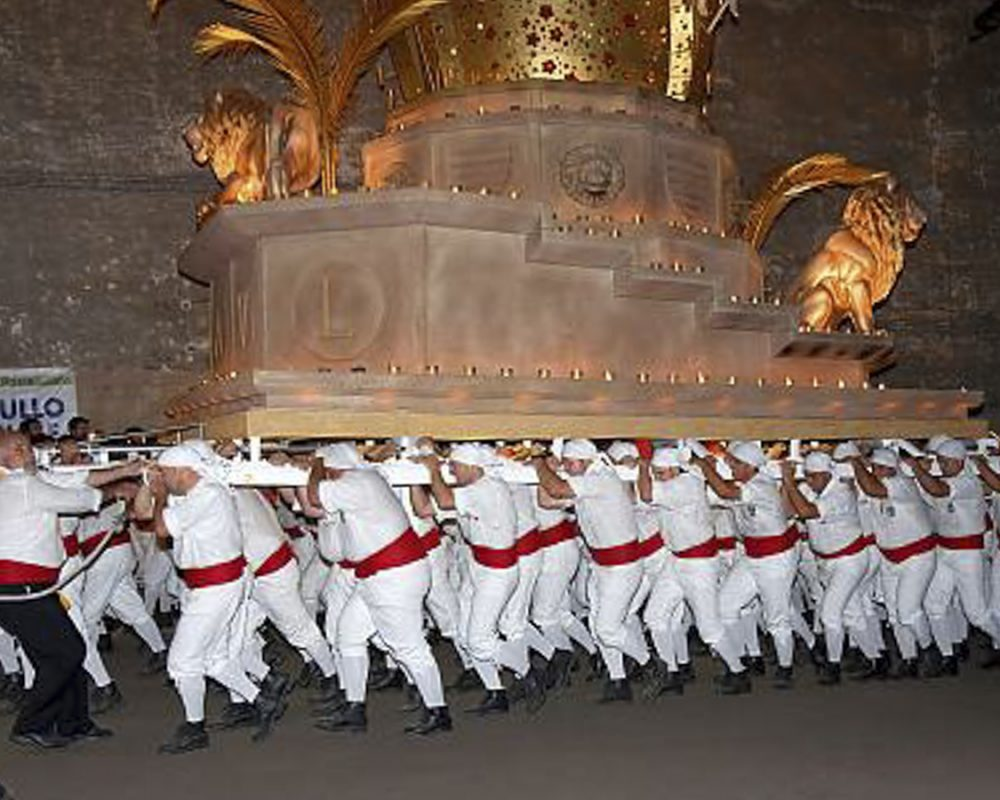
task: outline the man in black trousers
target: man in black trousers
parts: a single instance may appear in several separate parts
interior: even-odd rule
[[[37,475],[34,452],[26,435],[0,431],[0,625],[18,640],[36,671],[35,683],[27,693],[9,738],[17,744],[45,748],[63,747],[78,739],[108,737],[111,732],[97,726],[88,714],[86,678],[83,670],[84,644],[56,593],[43,594],[55,585],[65,556],[57,525],[57,515],[83,513],[98,509],[103,493],[97,488],[137,474],[142,468],[137,464],[93,472],[71,486],[58,485]],[[42,596],[23,599],[40,592]]]

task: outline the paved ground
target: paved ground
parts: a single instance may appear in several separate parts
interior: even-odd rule
[[[400,694],[378,695],[371,704],[369,733],[358,737],[327,734],[312,728],[304,698],[298,695],[271,741],[254,746],[245,731],[214,735],[211,750],[173,759],[156,755],[156,747],[179,720],[179,704],[157,679],[136,677],[140,665],[131,640],[120,633],[109,665],[118,674],[127,705],[101,720],[117,732],[114,740],[84,744],[63,752],[38,754],[0,743],[0,778],[19,800],[172,800],[286,798],[354,798],[460,800],[598,798],[637,800],[641,798],[772,800],[972,798],[993,797],[1000,766],[1000,673],[968,668],[960,679],[823,688],[803,672],[795,691],[775,692],[761,679],[750,697],[726,698],[712,695],[706,662],[698,664],[703,676],[683,697],[616,707],[595,706],[596,685],[579,682],[532,718],[514,712],[508,719],[479,720],[460,714],[460,709],[475,702],[477,695],[458,695],[453,700],[457,728],[452,735],[416,741],[400,732],[406,716],[399,713]]]

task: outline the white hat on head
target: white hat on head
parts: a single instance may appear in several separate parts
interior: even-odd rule
[[[680,450],[672,447],[660,447],[655,450],[652,458],[651,465],[656,468],[681,468],[683,464]]]
[[[853,441],[844,441],[835,446],[832,457],[836,461],[844,461],[861,455],[858,445]]]
[[[808,473],[833,473],[833,460],[827,452],[817,451],[813,451],[806,455],[804,462],[804,470]]]
[[[968,450],[964,442],[954,439],[949,438],[941,442],[936,448],[935,452],[937,456],[957,460],[964,460],[968,454]]]
[[[364,464],[356,447],[353,443],[339,442],[319,448],[316,452],[316,456],[321,459],[325,468],[329,469],[348,470],[362,468]]]
[[[448,460],[471,466],[486,468],[496,465],[498,458],[491,448],[479,443],[460,443],[451,448]]]
[[[598,459],[600,454],[596,446],[591,440],[585,439],[573,439],[565,443],[562,452],[562,458],[578,460],[594,460]]]
[[[926,452],[933,454],[937,452],[940,446],[952,438],[943,434],[937,434],[928,439],[925,448]]]
[[[1000,443],[995,437],[985,437],[977,440],[976,443],[977,447],[980,452],[987,452],[991,449],[995,449],[1000,447]]]
[[[607,455],[616,463],[628,458],[638,459],[640,454],[637,445],[633,442],[621,440],[616,440],[607,449]]]
[[[208,460],[201,455],[201,447],[187,443],[175,445],[161,452],[157,459],[157,464],[162,467],[171,468],[187,468],[192,470],[202,477],[221,482],[223,481],[222,472],[219,462],[213,453],[209,450],[213,460]]]
[[[730,456],[748,465],[758,468],[763,467],[767,462],[766,456],[761,446],[754,442],[736,442],[729,445],[727,449]]]
[[[873,451],[870,459],[872,464],[894,469],[899,469],[899,457],[895,452],[886,448],[878,448]]]

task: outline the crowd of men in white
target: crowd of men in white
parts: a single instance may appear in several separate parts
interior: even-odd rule
[[[204,699],[208,677],[225,687],[232,698],[214,728],[252,727],[256,740],[267,736],[284,712],[293,681],[265,660],[265,623],[300,654],[317,687],[312,700],[317,727],[329,731],[364,731],[372,651],[387,655],[380,682],[405,681],[416,715],[407,732],[428,735],[453,727],[429,633],[453,650],[463,669],[457,685],[486,691],[474,714],[504,714],[518,701],[534,712],[578,670],[605,677],[601,702],[629,701],[636,681],[647,699],[682,691],[694,677],[688,643],[699,639],[720,663],[716,690],[732,695],[750,692],[753,677],[766,675],[761,633],[769,634],[776,663],[767,682],[775,688],[792,688],[796,646],[809,649],[822,685],[840,684],[843,670],[859,680],[955,676],[973,628],[988,656],[983,666],[1000,664],[1000,562],[992,519],[1000,488],[1000,460],[995,440],[973,443],[937,436],[920,451],[844,443],[807,452],[801,460],[771,460],[757,442],[735,442],[712,453],[693,441],[652,448],[618,440],[602,451],[590,440],[568,440],[559,454],[533,453],[534,483],[513,483],[502,478],[505,450],[478,443],[454,444],[447,452],[428,440],[398,442],[397,456],[426,465],[430,483],[395,488],[352,442],[325,445],[309,461],[306,488],[232,488],[223,480],[223,455],[197,440],[168,448],[153,465],[124,465],[96,482],[85,472],[68,477],[7,460],[0,475],[0,584],[53,585],[80,571],[60,592],[84,643],[94,713],[113,707],[121,698],[96,645],[106,615],[132,627],[149,649],[148,672],[167,671],[183,703],[185,721],[160,749],[175,754],[208,746]],[[15,638],[0,629],[0,663],[12,708],[30,694],[34,669]],[[176,600],[181,611],[168,649],[152,612]],[[34,744],[60,747],[73,739],[54,730],[34,736]],[[635,481],[625,480],[615,466],[637,468]]]

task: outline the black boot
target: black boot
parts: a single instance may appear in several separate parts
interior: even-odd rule
[[[509,712],[509,704],[506,691],[502,690],[488,690],[479,705],[471,709],[467,709],[467,713],[472,713],[481,716],[485,716],[497,714],[505,714]]]
[[[108,739],[114,736],[113,731],[98,725],[93,720],[89,719],[73,731],[64,734],[74,741],[82,741]]]
[[[827,661],[820,670],[819,683],[826,686],[836,685],[841,683],[841,664]]]
[[[966,662],[970,657],[971,651],[969,643],[967,640],[963,640],[954,644],[954,650],[955,654],[961,662]]]
[[[405,712],[412,712],[417,711],[423,708],[423,702],[419,691],[415,685],[407,683],[404,690],[405,698],[404,702],[400,707],[400,711]]]
[[[749,671],[745,670],[738,673],[733,672],[727,668],[725,673],[718,682],[718,690],[720,694],[727,695],[734,695],[747,694],[752,691],[752,685]]]
[[[158,653],[150,653],[145,664],[140,672],[141,675],[146,676],[161,674],[166,671],[167,663],[167,651],[162,651]]]
[[[766,674],[766,668],[763,656],[747,656],[742,659],[747,667],[750,673],[754,675],[762,676]]]
[[[348,702],[341,710],[325,719],[319,721],[314,725],[319,729],[332,732],[341,732],[362,733],[367,730],[367,719],[365,703]]]
[[[630,682],[626,679],[608,680],[606,683],[601,697],[598,703],[605,704],[619,702],[631,702],[633,698]]]
[[[253,704],[245,702],[230,702],[224,708],[218,721],[211,724],[207,727],[211,730],[229,730],[255,726],[258,722],[258,716]]]
[[[916,679],[920,677],[918,663],[916,659],[901,659],[895,667],[889,672],[889,677],[895,680]]]
[[[851,680],[860,681],[883,680],[889,677],[889,658],[884,654],[880,654],[874,661],[866,660],[866,665],[864,669],[851,676]]]
[[[209,737],[203,722],[194,723],[186,722],[178,727],[171,738],[159,747],[159,753],[172,755],[181,754],[209,747]]]
[[[686,684],[695,681],[696,676],[692,661],[685,663],[679,664],[678,671],[681,681]]]
[[[386,671],[376,678],[369,680],[368,685],[371,690],[377,692],[393,689],[401,689],[404,684],[404,677],[401,669],[392,669]]]
[[[572,671],[575,658],[573,651],[561,650],[556,650],[546,669],[545,682],[546,689],[550,691],[563,689],[570,685]]]
[[[477,674],[474,669],[468,668],[462,670],[455,682],[448,686],[448,689],[460,692],[465,692],[475,690],[481,685]]]
[[[290,683],[288,676],[283,676],[285,681],[272,684],[268,691],[261,690],[253,704],[257,719],[257,727],[251,738],[256,742],[262,741],[269,737],[274,727],[284,714],[287,709],[288,703],[284,690]]]
[[[922,678],[937,678],[943,676],[943,668],[944,658],[936,647],[930,646],[919,651],[917,659],[918,671],[918,676]]]
[[[273,668],[272,668],[265,677],[260,685],[260,692],[269,699],[276,702],[283,700],[291,691],[293,683],[290,676]]]
[[[596,680],[606,674],[606,666],[600,652],[596,652],[589,656],[589,671],[586,678],[587,683]]]
[[[91,693],[89,703],[90,713],[95,716],[106,713],[118,706],[123,702],[123,698],[115,683],[113,682],[103,687],[96,687]]]
[[[425,736],[452,730],[452,720],[447,706],[430,709],[424,709],[421,720],[406,727],[404,732]]]
[[[306,688],[316,684],[322,679],[322,673],[318,665],[314,662],[304,663],[295,681],[296,685],[301,688]]]
[[[665,694],[683,695],[685,687],[685,682],[681,671],[669,671],[665,669],[655,678],[650,678],[643,688],[643,697],[648,700],[653,700]]]
[[[532,714],[537,713],[544,705],[546,701],[546,694],[542,676],[532,667],[524,677],[519,681],[523,689],[527,713]]]
[[[315,705],[326,705],[343,701],[343,693],[339,685],[338,677],[334,674],[333,676],[321,678],[317,692],[310,696],[309,702]]]
[[[955,655],[942,658],[940,665],[940,675],[947,677],[957,677],[959,674],[959,658]]]
[[[983,669],[993,669],[1000,668],[1000,649],[992,649],[989,654],[979,666]]]
[[[794,683],[793,676],[793,667],[777,666],[774,673],[773,684],[774,688],[783,690],[792,688]]]

